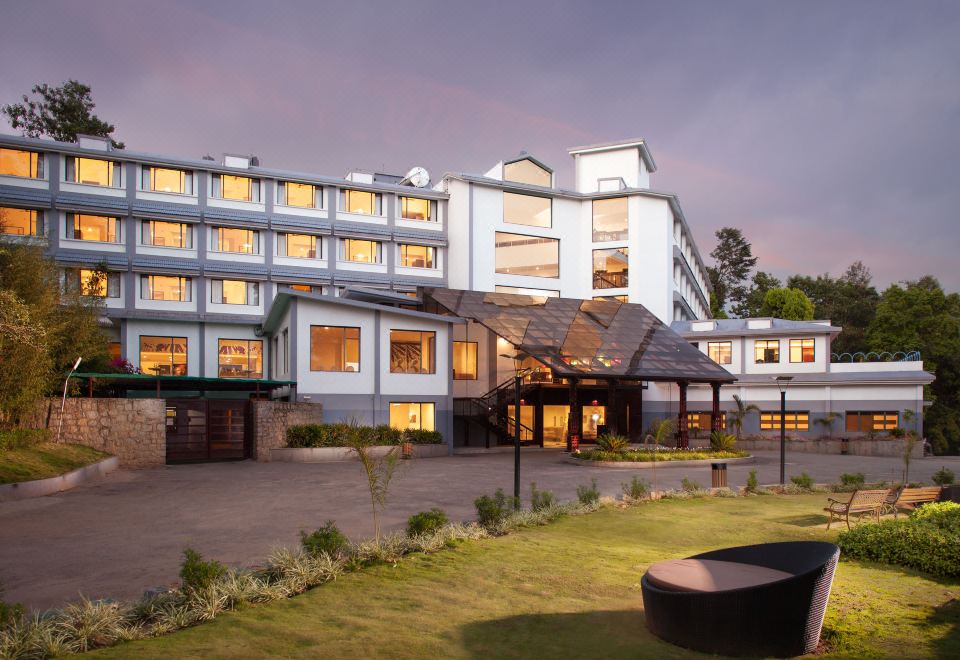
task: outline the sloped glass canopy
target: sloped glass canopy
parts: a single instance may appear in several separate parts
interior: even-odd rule
[[[642,305],[624,303],[614,300],[586,300],[433,288],[424,290],[424,302],[432,301],[451,314],[477,322],[514,345],[517,350],[536,358],[562,377],[613,378],[680,382],[733,382],[737,379],[673,331]]]

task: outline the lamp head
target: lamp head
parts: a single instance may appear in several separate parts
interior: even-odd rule
[[[74,371],[78,368],[81,363],[82,359],[82,357],[78,357],[73,366],[72,369]]]
[[[789,384],[793,380],[793,376],[776,376],[773,378],[776,383],[780,392],[785,392]]]

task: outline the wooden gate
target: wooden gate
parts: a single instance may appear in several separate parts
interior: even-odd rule
[[[172,463],[244,459],[248,457],[247,431],[249,416],[249,402],[245,400],[211,400],[195,399],[166,399],[166,462]]]

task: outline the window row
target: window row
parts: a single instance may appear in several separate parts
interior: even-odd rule
[[[141,371],[146,374],[166,376],[186,376],[188,361],[188,339],[184,337],[154,336],[142,335],[139,339],[139,362]],[[263,341],[242,339],[218,339],[218,378],[263,378]]]
[[[789,363],[811,363],[815,361],[815,340],[810,338],[788,340],[789,356]],[[780,363],[780,340],[755,340],[754,345],[754,360],[756,364]],[[725,365],[732,364],[732,341],[707,342],[708,356],[718,364]]]
[[[310,370],[325,372],[359,372],[361,367],[360,344],[361,329],[357,327],[323,326],[310,326]],[[406,374],[436,374],[436,332],[392,329],[390,333],[390,372]]]

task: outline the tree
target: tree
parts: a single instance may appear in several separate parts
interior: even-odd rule
[[[800,289],[786,288],[776,288],[766,292],[761,310],[761,316],[766,316],[791,320],[805,321],[814,319],[814,305],[806,295]]]
[[[752,247],[738,228],[724,227],[716,232],[717,245],[710,254],[716,265],[706,268],[715,292],[719,309],[725,309],[729,303],[741,303],[748,293],[743,283],[758,260],[752,256]]]
[[[351,428],[347,436],[346,446],[355,453],[365,472],[371,503],[375,540],[379,546],[380,540],[380,519],[382,511],[386,505],[390,484],[395,474],[399,464],[399,446],[393,446],[383,455],[377,456],[371,451],[374,446],[374,436],[363,432],[355,423],[351,423]]]
[[[752,412],[760,413],[760,408],[753,404],[747,404],[737,395],[732,395],[736,405],[736,410],[731,411],[728,424],[735,429],[737,442],[739,442],[741,438],[743,424],[748,414]]]
[[[813,419],[814,423],[822,427],[823,431],[821,435],[821,439],[824,439],[830,436],[832,432],[833,422],[841,416],[835,412],[829,412],[823,416]]]
[[[761,316],[763,303],[767,292],[773,289],[781,288],[782,284],[780,280],[768,273],[763,271],[758,271],[753,275],[751,286],[743,300],[732,308],[733,313],[742,318],[747,318]]]
[[[787,280],[787,287],[801,289],[814,304],[814,318],[829,319],[835,325],[842,327],[842,333],[832,341],[831,352],[838,353],[863,351],[867,349],[866,331],[874,317],[879,295],[871,283],[872,277],[868,268],[861,261],[856,261],[838,278],[834,279],[828,273],[814,278],[807,276],[793,276]]]
[[[75,80],[69,80],[59,87],[52,87],[46,84],[35,85],[30,92],[38,97],[33,99],[23,94],[21,103],[5,105],[0,109],[7,117],[12,127],[22,131],[23,135],[33,138],[46,136],[59,141],[75,142],[79,134],[110,138],[114,149],[124,149],[124,144],[113,139],[114,126],[98,118],[93,112],[95,105],[92,99],[90,87]]]

